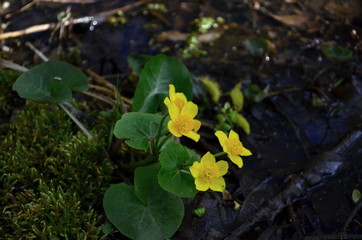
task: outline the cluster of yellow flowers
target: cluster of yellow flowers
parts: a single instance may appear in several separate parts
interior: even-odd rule
[[[165,98],[164,102],[168,109],[170,120],[168,123],[168,128],[172,135],[177,137],[186,136],[197,142],[199,141],[200,136],[197,132],[201,126],[201,122],[194,119],[198,112],[198,106],[191,101],[187,101],[186,96],[180,92],[176,92],[174,85],[170,84],[169,87],[169,97]],[[196,189],[200,191],[205,191],[209,189],[220,192],[224,191],[226,186],[224,178],[222,176],[226,174],[229,166],[227,161],[221,160],[217,162],[215,156],[208,152],[201,158],[200,162],[194,162],[190,169],[190,171],[195,180]],[[215,134],[228,158],[240,168],[244,165],[241,156],[249,156],[253,154],[247,149],[246,149],[241,142],[237,133],[232,130],[230,130],[228,137],[223,131],[216,131]]]

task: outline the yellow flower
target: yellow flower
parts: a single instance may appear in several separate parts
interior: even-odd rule
[[[241,157],[239,156],[249,156],[253,154],[249,150],[245,148],[239,139],[239,135],[235,132],[232,130],[230,130],[229,137],[227,137],[225,133],[221,131],[214,132],[217,137],[223,149],[223,151],[227,153],[232,162],[234,162],[240,169],[243,165],[243,162]]]
[[[228,163],[222,160],[217,162],[214,156],[209,152],[208,152],[201,158],[200,162],[194,162],[193,164],[189,169],[191,173],[195,180],[196,189],[200,191],[205,191],[209,189],[209,188],[215,191],[223,192],[225,189],[225,181],[222,176],[226,174],[228,170]]]
[[[170,103],[173,102],[178,108],[180,112],[185,104],[186,104],[187,100],[186,95],[185,97],[184,93],[178,92],[176,94],[175,87],[173,84],[170,84],[169,87],[169,97],[166,97],[164,100],[165,105],[169,108]]]
[[[198,120],[192,119],[197,115],[198,111],[198,106],[190,101],[186,103],[180,111],[177,105],[173,102],[169,102],[168,105],[169,114],[171,119],[168,123],[168,128],[171,133],[172,134],[177,137],[185,136],[190,138],[197,142],[200,138],[200,136],[197,132],[201,126],[201,122]]]

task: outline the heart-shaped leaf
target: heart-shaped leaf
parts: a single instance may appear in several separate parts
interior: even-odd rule
[[[192,97],[192,87],[190,79],[190,74],[186,67],[175,59],[166,56],[162,54],[160,54],[150,58],[141,73],[140,79],[135,92],[133,103],[132,110],[136,112],[142,112],[155,113],[160,105],[162,104],[166,96],[168,96],[169,90],[169,84],[173,84],[175,87],[177,92],[183,92],[190,101]]]
[[[194,161],[198,161],[200,157],[194,152],[182,146],[180,143],[170,142],[161,153],[159,159],[162,167],[158,174],[158,180],[161,187],[167,191],[181,197],[193,197],[198,191],[196,190],[194,182],[195,180],[191,175],[188,169],[187,165],[191,165]]]
[[[13,85],[13,90],[17,91],[20,97],[37,101],[64,102],[70,100],[72,95],[71,90],[82,91],[86,91],[88,88],[88,82],[87,78],[83,72],[77,68],[65,62],[53,60],[45,62],[34,67],[20,76]]]
[[[135,172],[135,186],[133,187],[123,183],[114,185],[109,188],[105,194],[103,201],[103,205],[107,217],[116,228],[122,233],[131,239],[144,240],[156,240],[170,238],[176,232],[180,225],[184,214],[184,208],[182,200],[178,197],[165,191],[158,185],[157,176],[159,169],[159,165],[153,165],[151,166],[137,168]]]

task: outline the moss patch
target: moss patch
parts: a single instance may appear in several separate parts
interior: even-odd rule
[[[105,237],[101,230],[101,224],[103,215],[102,202],[103,195],[110,182],[114,167],[108,158],[104,150],[106,135],[109,131],[104,123],[98,125],[104,127],[91,131],[95,139],[90,140],[80,132],[70,119],[57,105],[29,103],[17,115],[14,122],[0,125],[0,168],[0,235],[5,239],[101,239]]]
[[[16,106],[18,107],[24,104],[25,100],[18,97],[15,91],[12,90],[12,86],[16,79],[20,74],[19,73],[7,70],[1,70],[0,73],[0,87],[1,91],[0,96],[0,124],[7,121]]]

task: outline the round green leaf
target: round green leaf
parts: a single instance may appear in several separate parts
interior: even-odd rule
[[[17,91],[20,97],[37,101],[63,102],[71,99],[71,90],[82,91],[86,91],[88,88],[88,82],[87,78],[83,73],[83,72],[76,67],[61,61],[47,61],[32,68],[20,76],[13,85],[13,90]]]
[[[113,185],[106,192],[103,201],[103,205],[105,210],[106,216],[119,231],[131,239],[144,240],[156,240],[170,238],[176,232],[180,225],[184,214],[184,208],[182,200],[178,197],[165,191],[158,185],[157,178],[157,173],[159,169],[158,164],[153,166],[137,168],[135,172],[135,188],[124,183]]]
[[[55,102],[63,102],[68,101],[71,99],[72,95],[70,88],[61,81],[55,80],[51,80],[50,83],[50,93],[52,97],[52,101]]]
[[[131,147],[136,149],[145,151],[145,153],[150,146],[150,143],[148,139],[144,138],[133,138],[129,140],[127,140],[125,141],[127,145]]]
[[[142,150],[146,151],[149,147],[149,139],[155,138],[157,135],[159,126],[163,116],[156,114],[143,113],[135,112],[131,112],[123,114],[122,118],[116,122],[114,129],[114,133],[117,138],[125,138],[130,140],[125,142],[131,147]],[[167,131],[167,123],[169,118],[166,118],[163,123],[161,130],[161,134],[165,134]]]
[[[190,101],[192,97],[192,87],[190,79],[190,73],[184,65],[175,59],[165,56],[162,53],[151,58],[147,63],[141,73],[140,79],[136,89],[133,101],[132,111],[139,112],[155,113],[159,105],[163,104],[164,99],[168,96],[169,90],[169,84],[174,84],[177,92],[183,92]]]
[[[158,180],[161,187],[167,191],[181,197],[194,197],[198,191],[196,190],[194,182],[195,180],[188,171],[185,170],[185,165],[189,165],[198,160],[199,156],[194,152],[188,150],[180,144],[174,142],[170,142],[161,153],[159,157],[159,160],[162,166],[158,174]]]

